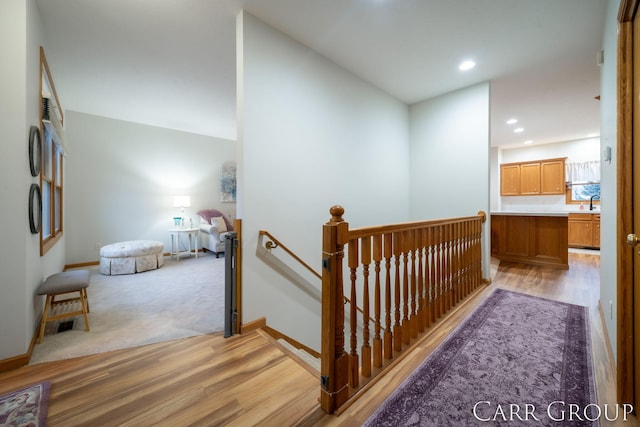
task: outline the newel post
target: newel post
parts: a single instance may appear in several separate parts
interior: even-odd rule
[[[333,206],[330,210],[332,217],[323,227],[322,260],[322,331],[321,354],[321,394],[320,401],[322,409],[328,413],[332,413],[344,403],[349,397],[348,381],[349,375],[349,362],[348,355],[345,351],[344,318],[343,263],[345,242],[348,231],[348,223],[344,221],[342,217],[344,210],[341,206]]]

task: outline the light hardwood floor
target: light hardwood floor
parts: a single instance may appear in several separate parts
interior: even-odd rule
[[[460,322],[497,287],[588,306],[590,310],[591,332],[599,402],[613,404],[615,400],[614,370],[607,349],[598,307],[599,271],[599,256],[571,253],[569,271],[504,263],[498,269],[492,284],[444,320],[439,329],[431,334],[389,374],[375,384],[367,395],[359,399],[338,416],[324,414],[319,408],[319,378],[289,356],[265,334],[259,331],[240,337],[225,339],[219,334],[202,336],[62,361],[39,364],[0,374],[0,394],[43,380],[49,380],[51,384],[48,426],[181,426],[185,425],[210,426],[222,425],[243,426],[257,425],[266,426],[356,426],[361,424],[369,415],[444,338]],[[635,419],[618,425],[637,426]],[[601,426],[615,425],[601,419]]]

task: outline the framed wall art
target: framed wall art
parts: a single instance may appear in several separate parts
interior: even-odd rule
[[[222,164],[221,185],[221,202],[227,202],[232,203],[236,202],[236,169],[237,171],[236,163],[229,161]]]

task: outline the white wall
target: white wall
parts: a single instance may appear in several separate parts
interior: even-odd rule
[[[489,83],[483,83],[410,106],[410,218],[414,220],[470,216],[474,215],[481,210],[489,214]],[[484,277],[488,277],[489,267],[490,234],[488,226],[484,231]]]
[[[605,314],[605,323],[614,357],[617,357],[617,295],[616,291],[617,275],[616,267],[617,251],[617,182],[616,174],[617,164],[617,126],[616,72],[617,66],[617,14],[619,6],[619,0],[610,0],[607,7],[607,16],[605,25],[603,45],[604,53],[604,63],[601,68],[601,144],[603,149],[608,146],[612,148],[612,162],[601,161],[601,197],[602,201],[601,214],[600,300]]]
[[[165,253],[170,249],[170,237],[167,231],[172,225],[172,217],[179,214],[179,208],[173,208],[173,195],[187,194],[191,196],[191,208],[185,208],[185,216],[192,218],[195,225],[200,221],[195,212],[201,209],[214,208],[235,217],[235,203],[220,203],[220,180],[222,162],[236,160],[236,143],[232,141],[106,118],[68,110],[66,117],[66,132],[69,148],[65,186],[67,201],[65,213],[65,232],[67,241],[66,264],[73,264],[99,260],[99,250],[95,247],[119,241],[141,239],[159,240],[165,243]]]
[[[321,281],[312,277],[306,283],[294,285],[275,270],[275,264],[262,256],[263,250],[258,241],[258,230],[267,229],[320,273],[322,225],[330,218],[329,207],[341,203],[345,209],[345,218],[353,227],[407,221],[409,192],[408,107],[245,12],[238,16],[237,54],[240,67],[238,71],[239,140],[242,157],[239,163],[242,186],[239,190],[239,215],[243,220],[243,322],[266,316],[268,324],[316,350],[320,349],[320,302],[317,297]],[[280,250],[277,257],[287,257]],[[284,259],[291,266],[295,261]]]
[[[0,245],[0,265],[2,273],[2,297],[0,301],[0,359],[24,353],[26,349],[24,341],[27,329],[25,292],[26,272],[26,241],[25,236],[28,232],[27,213],[27,198],[29,186],[26,144],[28,127],[25,116],[26,108],[26,6],[22,0],[11,0],[0,3],[0,50],[2,57],[0,64],[0,99],[6,100],[0,105],[0,127],[3,133],[3,159],[0,174],[3,184],[0,188],[2,200],[2,223],[13,225],[4,227],[4,241],[11,244]]]
[[[39,236],[30,234],[28,222],[28,195],[30,184],[39,182],[38,178],[31,177],[28,160],[28,135],[30,125],[38,125],[39,115],[39,47],[45,38],[42,32],[40,17],[34,0],[7,0],[0,3],[0,50],[2,57],[0,64],[0,97],[3,101],[0,107],[0,128],[3,132],[0,177],[3,184],[0,188],[0,196],[3,201],[0,218],[3,224],[3,244],[0,248],[0,270],[2,274],[0,285],[0,359],[25,355],[36,327],[42,304],[41,299],[33,295],[45,276],[61,270],[63,264],[64,238],[42,258],[39,253]]]
[[[492,163],[492,169],[499,178],[500,163],[507,163],[566,157],[568,162],[579,162],[600,160],[600,138],[587,138],[585,139],[561,142],[504,149],[500,150],[500,161]],[[579,211],[580,204],[566,204],[566,195],[536,196],[500,196],[499,181],[496,189],[498,197],[498,208],[493,210],[512,210],[521,211],[525,210],[540,211]]]

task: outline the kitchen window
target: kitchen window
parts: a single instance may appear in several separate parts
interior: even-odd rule
[[[595,203],[600,200],[600,183],[599,182],[595,183],[572,183],[568,186],[567,193],[567,203],[579,203],[590,202],[592,197],[594,202]]]
[[[584,162],[566,162],[566,177],[567,181],[566,192],[566,204],[595,203],[599,203],[600,197],[600,161],[586,161]]]

